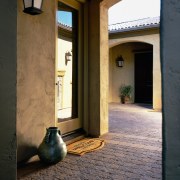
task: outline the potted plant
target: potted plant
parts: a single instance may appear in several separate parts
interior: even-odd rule
[[[124,85],[121,85],[120,89],[120,93],[121,103],[124,104],[125,102],[126,101],[130,99],[131,97],[132,90],[132,86],[131,85],[127,85],[123,84]]]

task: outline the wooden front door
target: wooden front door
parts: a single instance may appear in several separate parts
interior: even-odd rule
[[[149,53],[139,53],[135,54],[135,103],[151,103],[152,105],[153,87],[153,56],[152,52],[147,52]]]

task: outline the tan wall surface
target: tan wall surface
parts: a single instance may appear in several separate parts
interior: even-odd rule
[[[143,35],[143,32],[141,32],[141,35],[138,35],[134,34],[133,36],[129,37],[127,35],[124,37],[112,39],[109,40],[109,46],[110,48],[123,43],[130,42],[141,42],[148,43],[153,45],[154,44],[159,44],[159,35],[158,33],[156,34]]]
[[[112,59],[110,59],[110,62],[111,66],[109,67],[113,68],[110,70],[112,74],[112,79],[111,77],[112,83],[111,82],[112,86],[110,93],[111,99],[109,99],[111,103],[112,102],[120,102],[119,93],[119,89],[122,84],[131,85],[134,87],[134,77],[133,79],[134,73],[134,63],[133,59],[132,48],[131,44],[123,44],[125,45],[120,45],[115,47],[111,49],[112,53]],[[121,68],[116,66],[116,61],[115,63],[116,58],[121,54],[124,60],[124,67]],[[134,92],[132,97],[134,98]]]
[[[120,102],[119,93],[119,89],[122,84],[131,85],[133,88],[132,98],[130,102],[134,102],[134,55],[133,50],[146,49],[150,48],[152,46],[141,43],[126,43],[124,44],[123,44],[116,46],[110,50],[112,55],[110,59],[110,64],[111,69],[110,70],[112,74],[111,77],[112,75],[111,81],[112,79],[112,85],[110,93],[109,101],[112,102]],[[121,54],[124,60],[124,66],[121,68],[116,66],[115,59]]]
[[[109,85],[108,87],[109,82],[108,78],[109,74],[109,67],[108,69],[109,64],[108,60],[109,55],[108,50],[108,10],[103,3],[96,1],[89,1],[89,16],[91,17],[89,20],[89,30],[88,28],[89,34],[89,48],[89,75],[88,73],[89,79],[89,114],[89,134],[96,137],[108,132],[108,93]]]
[[[111,50],[114,48],[112,48],[110,49],[109,50],[109,102],[112,102],[113,97],[112,96],[113,92],[112,94],[113,90],[112,87],[113,89],[113,68],[114,70],[113,66],[115,66],[115,63],[113,59],[114,59],[113,54],[113,50]]]
[[[101,4],[100,9],[100,116],[100,135],[104,134],[108,132],[108,124],[109,126],[108,117],[108,99],[109,81],[109,57],[108,38],[108,10],[105,6],[104,8],[104,4]]]
[[[63,82],[62,102],[62,108],[68,108],[72,106],[72,56],[70,57],[70,61],[67,62],[67,66],[65,63],[65,54],[68,50],[72,55],[72,42],[61,39],[58,39],[58,65],[57,70],[60,71],[64,71]]]
[[[157,110],[161,110],[162,108],[162,86],[161,77],[160,60],[160,47],[159,42],[157,42],[157,39],[156,41],[157,43],[155,43],[154,42],[153,49],[153,60],[154,58],[153,63],[153,108]]]
[[[55,23],[55,18],[56,16],[55,11],[56,5],[56,1],[44,1],[43,6],[44,11],[42,15],[33,16],[23,13],[23,1],[18,1],[18,40],[17,44],[18,46],[17,51],[18,55],[17,68],[17,130],[18,150],[17,154],[19,162],[20,161],[27,159],[36,153],[37,147],[40,143],[45,134],[46,128],[55,125],[55,39],[56,30]]]

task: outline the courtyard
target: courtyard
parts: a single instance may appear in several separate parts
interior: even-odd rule
[[[105,145],[102,149],[80,156],[68,154],[64,160],[52,166],[45,166],[38,161],[18,169],[18,179],[25,180],[31,179],[36,180],[59,180],[63,179],[70,180],[102,180],[100,179],[117,180],[137,179],[139,180],[162,179],[162,116],[161,112],[153,111],[150,105],[142,104],[126,104],[122,105],[118,103],[109,103],[109,132],[100,138],[105,139]]]

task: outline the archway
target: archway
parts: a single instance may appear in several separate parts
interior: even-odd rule
[[[139,67],[135,62],[138,57],[147,56],[145,55],[151,54],[151,70],[148,64],[147,67],[149,69],[149,73],[144,73],[147,75],[146,80],[144,78],[144,83],[143,81],[145,87],[141,87],[145,90],[149,91],[150,98],[149,100],[150,102],[151,100],[153,109],[157,110],[161,110],[161,106],[162,102],[161,97],[161,78],[160,63],[160,59],[159,57],[160,55],[155,48],[159,46],[159,42],[158,39],[151,44],[147,43],[139,42],[128,41],[119,39],[119,45],[113,46],[111,45],[109,59],[110,57],[109,74],[109,87],[110,85],[109,94],[109,102],[120,102],[119,99],[119,89],[122,83],[123,84],[128,84],[132,86],[134,90],[132,95],[132,99],[131,102],[143,102],[138,100],[138,95],[136,91],[138,91],[138,85],[134,83],[136,79],[137,83],[138,83],[140,79],[135,78],[139,73],[140,77],[142,74],[141,69],[142,67],[137,71],[138,70],[135,69]],[[115,62],[116,58],[121,54],[124,59],[124,67],[120,68],[116,66]],[[144,66],[146,65],[146,62],[144,58],[140,64],[143,67],[142,63],[145,63]],[[149,101],[144,99],[144,102],[145,102]],[[144,94],[140,92],[140,95]],[[145,92],[145,94],[147,95],[149,94]]]
[[[90,60],[88,65],[89,69],[89,82],[88,86],[90,87],[88,90],[89,97],[90,97],[88,106],[89,108],[88,115],[89,113],[88,124],[89,126],[88,131],[90,135],[95,136],[99,136],[103,134],[108,132],[108,94],[109,80],[108,76],[109,72],[108,68],[109,64],[108,59],[109,55],[108,50],[108,8],[120,1],[116,0],[112,1],[105,0],[100,3],[96,2],[89,2],[89,14],[91,17],[89,23],[89,36],[92,37],[89,42],[89,58]]]

